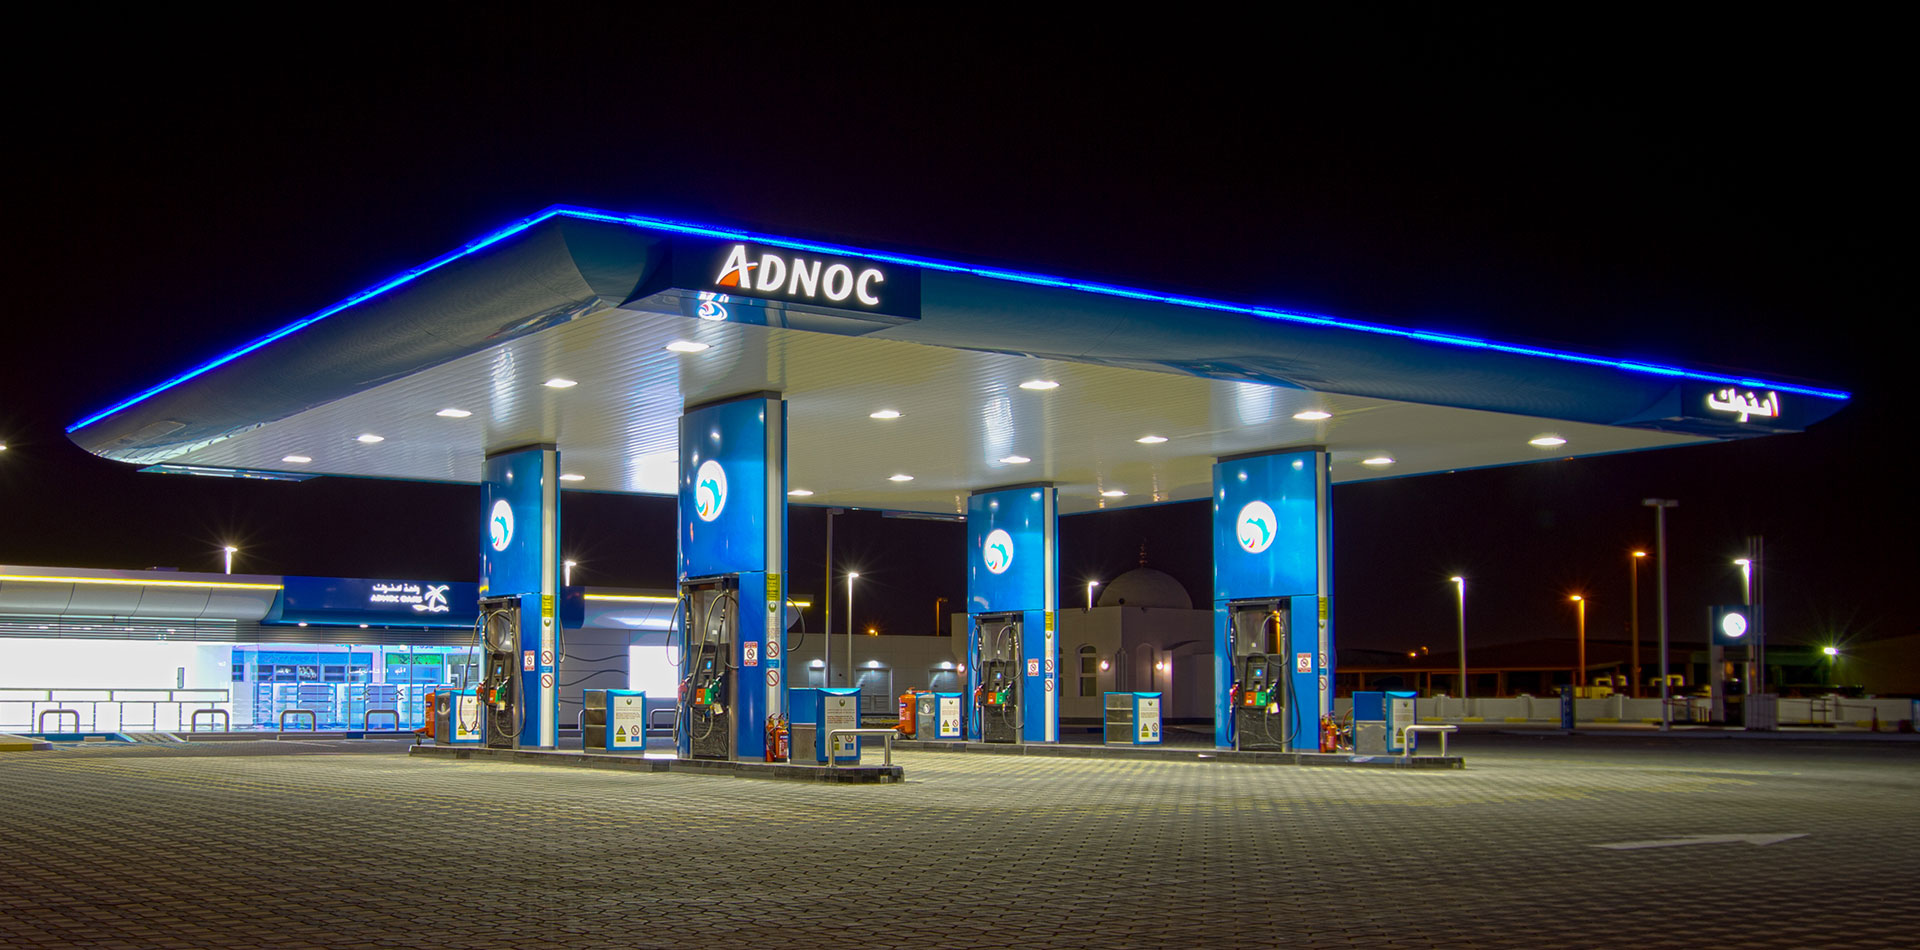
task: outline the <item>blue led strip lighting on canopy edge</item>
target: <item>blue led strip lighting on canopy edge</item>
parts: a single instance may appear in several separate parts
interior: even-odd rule
[[[555,204],[274,331],[239,348],[179,374],[77,422],[65,429],[69,434],[290,335],[332,315],[428,274],[451,262],[484,249],[555,217],[568,217],[712,238],[740,240],[792,249],[874,260],[919,268],[1237,314],[1292,323],[1328,327],[1469,348],[1618,369],[1623,371],[1789,392],[1834,400],[1850,400],[1848,392],[1742,377],[1736,377],[1630,360],[1622,360],[1281,310],[1002,269],[982,267],[932,259],[758,233],[752,231]]]

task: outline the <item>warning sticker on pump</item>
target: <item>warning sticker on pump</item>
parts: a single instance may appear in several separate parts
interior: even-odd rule
[[[541,658],[540,662],[543,667],[551,667],[554,662],[554,653],[550,650],[546,650],[541,652]]]
[[[765,648],[766,656],[770,659],[777,659],[780,655],[780,637],[776,637],[767,641]]]
[[[1296,653],[1296,672],[1301,673],[1311,673],[1313,669],[1313,658],[1312,653]]]
[[[1037,658],[1027,659],[1027,675],[1032,676],[1038,676],[1040,673],[1040,662]]]
[[[776,668],[769,668],[766,674],[766,679],[768,687],[778,687],[780,680],[780,671]]]
[[[743,646],[743,665],[749,667],[757,667],[759,663],[759,643],[755,641],[744,641]]]
[[[523,653],[523,670],[530,672],[536,669],[536,652],[528,650]]]
[[[543,673],[541,676],[541,684],[543,689],[552,689],[554,682],[554,678],[552,673]]]

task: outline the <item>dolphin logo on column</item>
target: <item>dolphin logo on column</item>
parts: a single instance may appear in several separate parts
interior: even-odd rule
[[[711,522],[717,518],[724,509],[728,491],[726,474],[717,461],[710,459],[700,465],[695,474],[695,512],[702,521]]]
[[[514,520],[512,507],[506,499],[500,499],[492,506],[488,526],[488,533],[491,546],[496,551],[505,551],[512,541],[514,529]]]
[[[1271,507],[1264,502],[1256,500],[1243,507],[1236,518],[1236,538],[1241,547],[1249,553],[1258,554],[1268,549],[1274,540],[1277,519]]]
[[[984,539],[982,556],[984,565],[992,573],[997,575],[1003,573],[1010,567],[1013,554],[1013,542],[1009,534],[1004,529],[994,529]]]

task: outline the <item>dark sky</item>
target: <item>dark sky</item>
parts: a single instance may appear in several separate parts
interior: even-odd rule
[[[9,61],[7,356],[0,392],[0,563],[214,569],[223,538],[245,545],[244,567],[266,572],[462,578],[474,572],[477,489],[335,479],[288,485],[136,474],[68,444],[61,427],[119,397],[555,201],[662,214],[1620,356],[1813,380],[1857,393],[1854,405],[1808,433],[1750,442],[1353,485],[1335,490],[1337,634],[1343,646],[1400,648],[1452,639],[1451,573],[1466,572],[1476,641],[1570,634],[1569,591],[1588,592],[1593,635],[1624,629],[1628,548],[1651,543],[1650,494],[1681,499],[1669,527],[1676,636],[1699,637],[1705,604],[1738,599],[1731,558],[1750,532],[1768,536],[1773,637],[1790,641],[1912,633],[1901,604],[1915,561],[1897,443],[1910,295],[1892,279],[1912,201],[1897,136],[1909,113],[1885,30],[1830,14],[1736,24],[1609,11],[1615,22],[1456,9],[1367,13],[1348,20],[1116,20],[1117,6],[1050,19],[999,7],[916,14],[876,7],[782,18],[754,9],[617,17],[600,8],[542,16],[471,5],[412,5],[367,19],[271,25],[174,10],[21,23],[25,53]],[[864,570],[861,623],[919,633],[963,593],[960,528],[857,514],[840,518],[836,548]],[[1210,570],[1203,503],[1064,520],[1062,597],[1148,557],[1204,598]],[[671,502],[568,493],[564,542],[588,584],[666,586],[672,577]],[[801,508],[793,519],[794,571],[802,594],[820,570],[822,513]]]

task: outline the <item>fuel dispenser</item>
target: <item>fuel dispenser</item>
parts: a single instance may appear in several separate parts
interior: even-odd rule
[[[1233,712],[1234,748],[1243,751],[1286,751],[1294,738],[1296,711],[1288,665],[1290,642],[1290,604],[1284,599],[1233,602],[1228,605],[1230,650],[1233,662],[1229,695]]]
[[[477,631],[483,650],[480,680],[475,689],[481,712],[479,729],[485,748],[517,749],[526,721],[526,701],[521,672],[533,669],[533,652],[527,651],[523,660],[521,645],[521,599],[517,596],[480,598]]]
[[[982,741],[992,743],[1018,743],[1022,737],[1021,713],[1022,691],[1021,651],[1023,619],[1018,613],[980,615],[978,619],[979,639],[977,666],[980,678],[973,709],[979,721]]]
[[[732,659],[740,623],[738,576],[688,580],[681,585],[681,608],[685,632],[683,671],[676,724],[692,758],[729,760],[735,757],[738,670]]]

